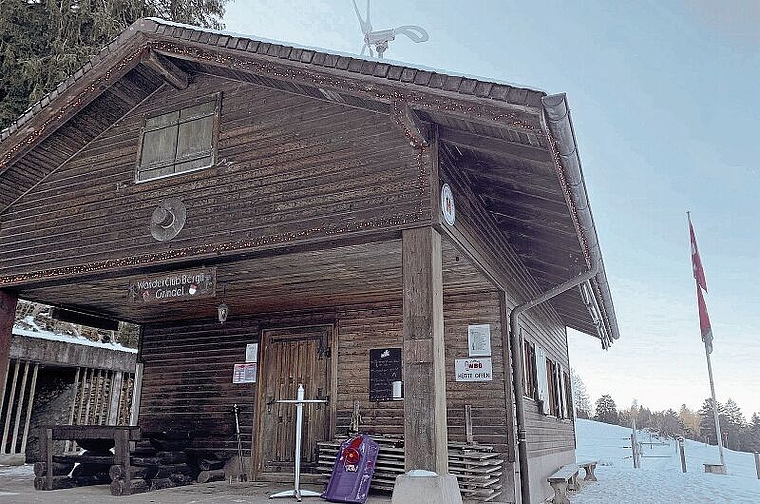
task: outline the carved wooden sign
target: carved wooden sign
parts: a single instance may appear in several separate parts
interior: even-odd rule
[[[136,303],[157,303],[175,300],[185,300],[199,298],[215,297],[216,279],[216,268],[201,268],[197,269],[149,275],[137,280],[130,281],[128,293],[129,299]]]

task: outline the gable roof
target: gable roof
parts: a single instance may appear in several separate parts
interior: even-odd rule
[[[0,222],[5,211],[81,149],[167,82],[178,88],[187,85],[187,74],[204,73],[388,114],[391,106],[407,104],[415,121],[403,125],[411,142],[422,141],[418,125],[434,124],[441,142],[443,156],[465,173],[467,179],[532,276],[523,280],[535,292],[545,291],[591,265],[592,259],[601,261],[601,254],[587,197],[565,95],[547,96],[546,92],[475,78],[459,76],[382,60],[370,60],[172,23],[152,18],[137,21],[74,74],[0,134]],[[560,295],[551,302],[565,325],[599,337],[605,347],[620,335],[603,266],[590,284],[602,324],[589,315],[588,304],[577,288]]]

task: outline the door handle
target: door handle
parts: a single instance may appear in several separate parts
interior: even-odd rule
[[[272,405],[275,404],[274,396],[267,396],[266,407],[267,405],[267,413],[271,413],[272,411]]]

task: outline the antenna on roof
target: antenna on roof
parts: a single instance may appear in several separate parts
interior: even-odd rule
[[[406,36],[416,43],[420,43],[429,40],[428,33],[421,27],[413,25],[406,25],[393,29],[379,30],[373,31],[370,19],[370,0],[367,0],[366,20],[362,18],[356,3],[356,0],[352,0],[355,11],[360,23],[361,28],[364,35],[364,45],[362,46],[361,55],[364,55],[365,49],[368,49],[370,56],[374,57],[372,46],[374,45],[379,58],[383,58],[383,54],[388,47],[390,41],[394,41],[397,34],[402,34]]]

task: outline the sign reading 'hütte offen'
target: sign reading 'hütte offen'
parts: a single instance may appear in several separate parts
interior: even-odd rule
[[[211,297],[215,297],[216,277],[216,268],[200,268],[198,269],[149,275],[141,279],[131,281],[129,287],[129,297],[133,302],[142,303],[154,303],[175,300],[182,300]]]

